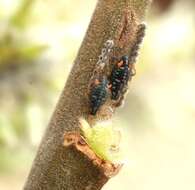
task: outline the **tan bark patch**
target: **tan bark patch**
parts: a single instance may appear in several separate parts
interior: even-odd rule
[[[64,140],[63,145],[66,147],[70,146],[74,146],[76,150],[80,151],[81,152],[86,156],[88,157],[88,159],[92,161],[92,163],[102,170],[102,171],[106,177],[110,178],[116,175],[120,170],[122,166],[122,164],[114,164],[108,161],[104,160],[97,156],[94,152],[85,141],[84,137],[81,136],[79,132],[66,132],[64,135]]]

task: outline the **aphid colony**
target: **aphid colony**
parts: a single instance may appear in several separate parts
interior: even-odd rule
[[[122,57],[118,63],[113,67],[111,74],[111,75],[108,80],[105,76],[95,79],[90,92],[90,98],[89,96],[90,101],[91,113],[93,115],[95,115],[100,107],[100,106],[104,104],[109,93],[110,90],[111,94],[111,99],[114,100],[118,100],[124,88],[128,83],[130,77],[133,76],[132,68],[134,67],[130,66],[129,65],[129,61],[128,56],[122,56]]]
[[[102,49],[102,53],[100,56],[101,59],[98,62],[98,68],[102,74],[103,75],[98,75],[93,81],[92,87],[89,95],[90,105],[91,111],[90,109],[90,114],[95,115],[100,107],[104,104],[109,94],[111,94],[111,100],[118,101],[123,94],[124,94],[124,89],[128,86],[128,82],[135,73],[134,64],[136,60],[136,58],[138,54],[139,47],[141,43],[145,33],[145,26],[144,24],[140,24],[138,28],[136,41],[132,48],[130,53],[129,56],[125,55],[118,59],[116,63],[113,67],[109,76],[107,76],[102,72],[101,72],[108,61],[108,55],[113,45],[109,39],[106,43],[106,48]]]

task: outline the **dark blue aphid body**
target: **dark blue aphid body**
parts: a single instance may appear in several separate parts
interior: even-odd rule
[[[120,95],[124,88],[127,84],[129,80],[129,79],[132,75],[132,68],[131,70],[128,56],[122,56],[120,60],[114,67],[111,73],[110,81],[111,87],[111,99],[116,100],[118,100],[120,96]]]
[[[96,115],[97,112],[100,107],[100,106],[104,104],[106,100],[108,92],[108,82],[106,78],[103,78],[101,81],[97,79],[95,81],[93,88],[91,90],[90,97],[90,101],[91,113],[92,115]]]

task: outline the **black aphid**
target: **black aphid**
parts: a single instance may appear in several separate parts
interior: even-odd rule
[[[136,36],[136,40],[132,48],[131,49],[129,56],[126,55],[121,57],[121,58],[113,68],[111,74],[110,78],[111,90],[111,99],[116,100],[117,100],[121,97],[119,96],[124,94],[124,90],[132,76],[135,75],[135,71],[134,64],[138,55],[138,52],[140,48],[140,45],[142,41],[145,34],[145,30],[146,28],[145,24],[140,24],[138,27],[137,33]]]
[[[108,93],[108,81],[105,76],[101,80],[97,79],[95,79],[93,86],[91,90],[89,99],[90,99],[91,114],[93,115],[97,115],[96,114],[100,107],[101,106],[105,103]]]
[[[122,57],[119,62],[115,65],[111,73],[110,81],[111,87],[111,99],[116,100],[120,97],[120,95],[124,88],[128,83],[129,79],[133,74],[132,70],[129,63],[129,59],[128,56],[122,56]]]

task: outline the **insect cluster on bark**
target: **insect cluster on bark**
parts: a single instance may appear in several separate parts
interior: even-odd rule
[[[111,52],[114,48],[114,42],[111,40],[106,41],[100,55],[93,74],[91,80],[89,96],[90,108],[90,114],[95,116],[99,109],[106,101],[108,97],[117,104],[120,104],[128,87],[128,82],[135,74],[135,69],[134,64],[138,55],[139,48],[145,34],[145,24],[140,24],[137,31],[135,43],[134,44],[129,55],[123,55],[119,58],[115,58],[116,62],[114,65],[112,59],[110,57]],[[110,67],[112,69],[109,71]],[[109,66],[113,65],[112,67]]]

